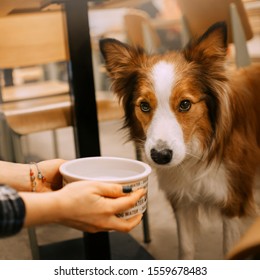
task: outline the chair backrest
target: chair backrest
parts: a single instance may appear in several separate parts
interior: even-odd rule
[[[9,15],[5,17],[0,17],[0,68],[12,68],[50,63],[53,62],[64,61],[68,60],[68,52],[66,48],[67,45],[63,21],[63,14],[59,11],[47,12]]]
[[[235,4],[239,14],[240,19],[242,23],[245,34],[247,40],[251,39],[253,35],[244,6],[241,0],[181,0],[177,0],[182,13],[189,28],[192,37],[197,36],[204,33],[207,29],[210,26],[216,22],[221,21],[226,21],[228,25],[229,43],[233,43],[233,37],[232,32],[230,10],[230,4],[233,3]]]
[[[160,39],[156,31],[151,24],[149,15],[146,12],[138,10],[133,9],[129,9],[129,10],[124,17],[125,29],[127,37],[128,40],[131,45],[135,46],[139,46],[150,52],[157,52],[160,46]]]

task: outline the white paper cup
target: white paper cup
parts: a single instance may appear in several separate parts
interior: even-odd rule
[[[142,188],[148,188],[148,177],[151,172],[150,166],[140,161],[123,158],[113,157],[88,157],[86,158],[82,158],[69,161],[66,162],[60,166],[60,172],[63,177],[63,186],[69,183],[81,180],[99,181],[106,182],[114,183],[118,183],[125,186],[130,186],[134,190]],[[137,202],[135,206],[122,213],[117,215],[121,217],[127,219],[137,214],[142,213],[146,210],[147,204],[147,194]]]

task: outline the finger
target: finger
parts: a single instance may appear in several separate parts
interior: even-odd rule
[[[127,210],[133,207],[134,207],[138,200],[142,198],[147,192],[147,189],[142,188],[142,189],[137,190],[126,196],[115,199],[110,202],[112,204],[113,210],[115,213],[119,213],[123,211]]]
[[[141,221],[143,216],[143,214],[138,214],[128,219],[125,219],[114,216],[115,217],[111,218],[110,224],[110,228],[119,231],[124,232],[128,232],[138,225]]]
[[[97,191],[96,193],[105,197],[115,198],[123,196],[126,196],[129,191],[130,190],[124,191],[126,190],[125,187],[119,184],[111,183],[96,182],[92,182],[92,184],[94,183],[97,187]]]

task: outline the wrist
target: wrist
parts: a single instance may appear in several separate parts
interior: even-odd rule
[[[53,192],[52,193],[55,200],[55,207],[54,211],[56,212],[55,223],[64,224],[66,224],[66,220],[68,220],[71,213],[71,209],[73,209],[73,207],[78,207],[75,205],[70,205],[70,200],[64,191],[64,189],[60,189],[60,190]]]
[[[30,163],[29,174],[31,186],[31,191],[34,192],[43,192],[45,188],[45,183],[47,184],[45,176],[44,176],[39,168],[37,163],[33,162]],[[49,188],[48,189],[49,191]]]
[[[26,164],[15,163],[9,162],[0,161],[0,173],[1,183],[9,186],[17,190],[18,191],[22,191],[26,192],[31,191],[31,186],[29,172],[29,166]]]

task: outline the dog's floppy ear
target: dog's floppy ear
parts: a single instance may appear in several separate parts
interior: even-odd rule
[[[206,64],[206,66],[215,62],[219,62],[224,61],[226,55],[227,45],[227,27],[225,22],[217,22],[210,27],[203,35],[196,40],[191,40],[184,50],[184,54],[185,58],[189,61],[195,61],[201,64]]]
[[[116,79],[120,78],[122,75],[125,77],[127,73],[138,65],[139,59],[145,52],[140,48],[136,49],[115,39],[107,39],[102,39],[99,43],[101,52],[105,60],[106,68],[111,78]]]

